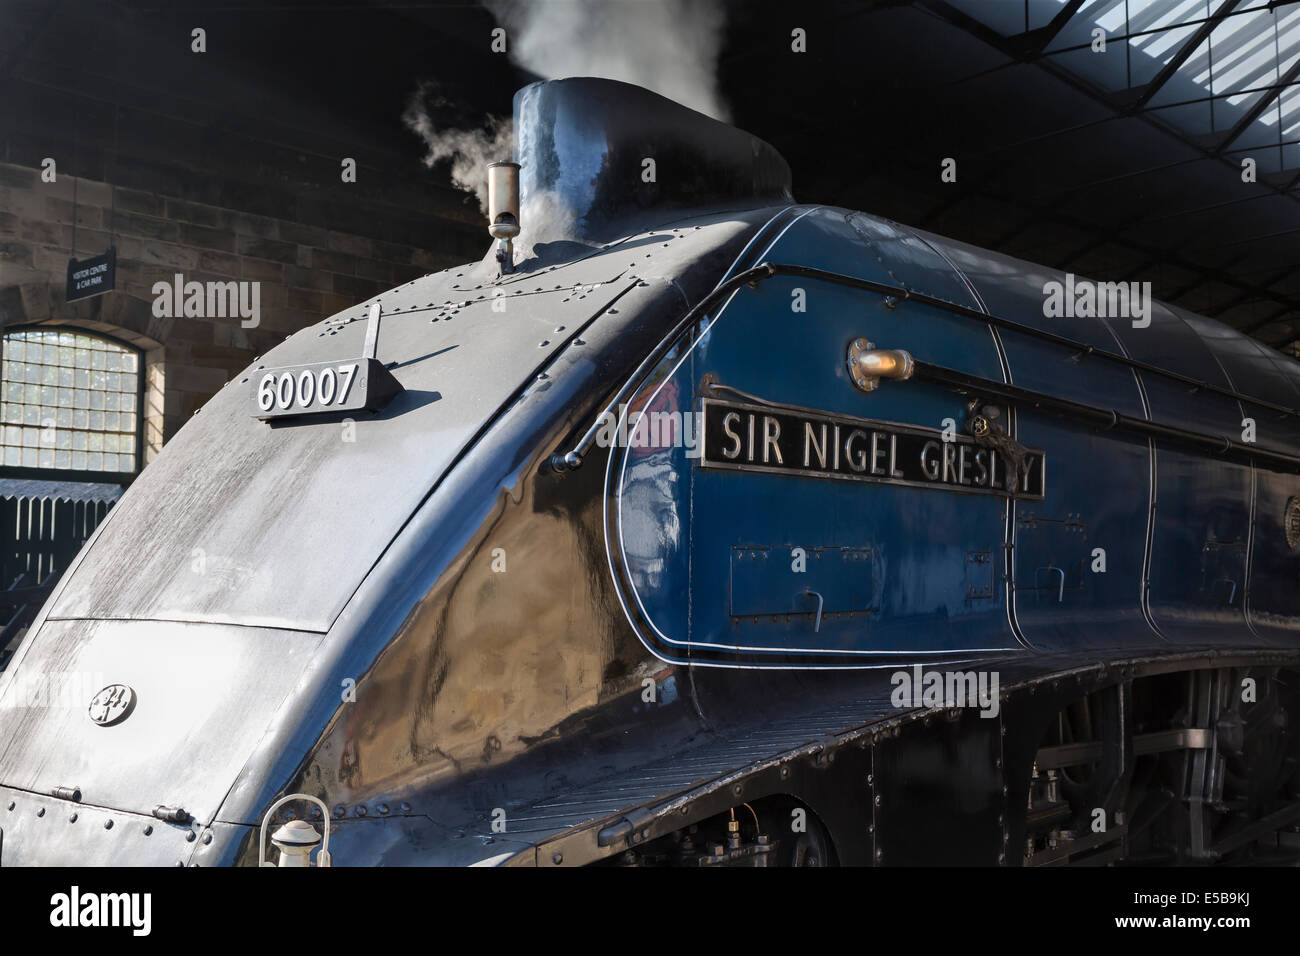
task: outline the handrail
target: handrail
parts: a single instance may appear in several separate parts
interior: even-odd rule
[[[917,360],[913,377],[1010,401],[1022,401],[1037,407],[1051,409],[1065,415],[1088,420],[1102,430],[1118,429],[1137,433],[1150,438],[1178,441],[1203,447],[1206,451],[1218,455],[1258,458],[1300,469],[1300,456],[1234,441],[1221,435],[1196,431],[1126,415],[1116,410],[1078,402]]]
[[[1152,374],[1241,402],[1300,418],[1300,409],[1292,408],[1247,395],[1085,343],[907,288],[801,265],[765,262],[722,282],[688,311],[639,365],[569,452],[552,454],[550,465],[557,472],[571,471],[580,467],[607,417],[639,387],[661,359],[676,344],[681,333],[719,301],[745,285],[756,287],[758,282],[780,275],[808,278],[875,292],[885,296],[891,308],[904,301],[917,302],[1078,351],[1083,356],[1096,356],[1142,372]],[[1152,429],[1174,437],[1196,436],[1198,441],[1211,437],[1151,422],[1144,422]],[[1253,448],[1246,449],[1250,454],[1284,459],[1289,463],[1300,462],[1300,458]],[[1234,445],[1230,441],[1214,436],[1212,444],[1223,444],[1225,451]],[[1119,415],[1129,423],[1142,421]]]
[[[572,471],[581,466],[584,456],[590,449],[606,416],[643,382],[659,361],[676,342],[681,333],[717,302],[743,285],[753,283],[776,274],[776,267],[769,264],[762,264],[732,277],[720,284],[685,314],[673,328],[645,358],[571,450],[564,454],[556,453],[551,456],[550,463],[556,472]]]

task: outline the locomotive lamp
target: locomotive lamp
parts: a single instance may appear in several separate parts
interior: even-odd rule
[[[873,343],[863,338],[857,338],[851,342],[848,348],[847,364],[850,375],[856,386],[863,391],[870,392],[877,388],[881,379],[905,380],[911,378],[914,371],[914,361],[910,353],[904,350],[894,350],[876,349]]]
[[[512,273],[514,268],[512,239],[520,234],[519,212],[520,200],[519,173],[520,165],[513,162],[497,162],[488,165],[488,199],[489,233],[498,240],[496,256],[502,274]]]
[[[310,853],[321,844],[321,834],[308,822],[301,820],[292,820],[277,829],[271,836],[271,842],[280,852],[278,867],[310,867]]]
[[[311,852],[319,846],[316,863],[316,867],[330,867],[332,860],[328,850],[330,829],[330,815],[327,807],[319,798],[306,794],[291,794],[275,802],[264,816],[261,826],[259,841],[259,867],[311,867]],[[296,800],[305,800],[316,804],[320,808],[325,830],[323,838],[311,824],[304,820],[291,820],[278,828],[271,836],[272,843],[280,852],[278,864],[266,860],[265,853],[266,830],[275,812],[282,806]]]

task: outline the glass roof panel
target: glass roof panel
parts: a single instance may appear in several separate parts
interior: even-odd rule
[[[1224,137],[1239,129],[1233,142],[1215,142],[1219,147],[1280,147],[1282,157],[1296,157],[1300,150],[1290,148],[1300,136],[1300,97],[1294,94],[1300,77],[1291,77],[1279,96],[1277,86],[1300,59],[1300,3],[1270,5],[1269,0],[1243,0],[1230,8],[1227,0],[1086,0],[1044,50],[1054,61],[1090,84],[1119,95],[1131,89],[1134,96],[1145,94],[1145,107],[1187,135]],[[954,6],[1005,36],[1048,25],[1067,0],[1032,0],[988,3],[984,0],[948,0]],[[1092,32],[1099,27],[1107,32],[1107,56],[1091,51]],[[1175,61],[1179,64],[1156,90],[1148,88]],[[1125,59],[1112,55],[1123,50]]]

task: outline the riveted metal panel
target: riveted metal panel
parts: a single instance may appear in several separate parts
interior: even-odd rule
[[[732,547],[731,564],[731,616],[784,615],[816,615],[819,605],[823,614],[867,612],[876,604],[876,597],[872,570],[873,554],[869,547],[809,547],[796,549],[789,546]]]
[[[85,804],[149,814],[157,805],[181,806],[201,822],[209,821],[286,696],[293,690],[321,640],[317,635],[302,632],[173,622],[78,621],[47,621],[23,651],[19,668],[7,672],[0,688],[0,778],[6,785],[46,795],[58,787],[79,788]],[[129,715],[110,726],[97,725],[87,712],[93,694],[112,683],[131,687],[136,699]]]
[[[582,348],[582,332],[613,326],[637,332],[637,309],[616,307],[619,297],[660,275],[682,275],[752,227],[749,213],[692,218],[630,235],[572,260],[529,259],[506,282],[498,282],[493,265],[478,262],[419,279],[377,297],[384,311],[377,355],[405,389],[381,411],[264,423],[249,414],[259,369],[355,359],[362,354],[369,302],[294,335],[235,378],[174,437],[113,510],[114,531],[93,544],[50,613],[53,618],[168,619],[326,631],[375,561],[443,474],[497,413],[568,347]],[[293,568],[293,587],[284,587],[283,568]]]

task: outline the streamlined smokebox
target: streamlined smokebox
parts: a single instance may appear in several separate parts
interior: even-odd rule
[[[735,203],[750,207],[792,201],[790,168],[782,156],[767,142],[645,89],[618,81],[590,78],[571,78],[534,83],[521,89],[513,98],[517,157],[521,165],[522,223],[525,236],[531,243],[576,238],[600,241],[621,233],[628,220],[652,208],[697,208]]]

